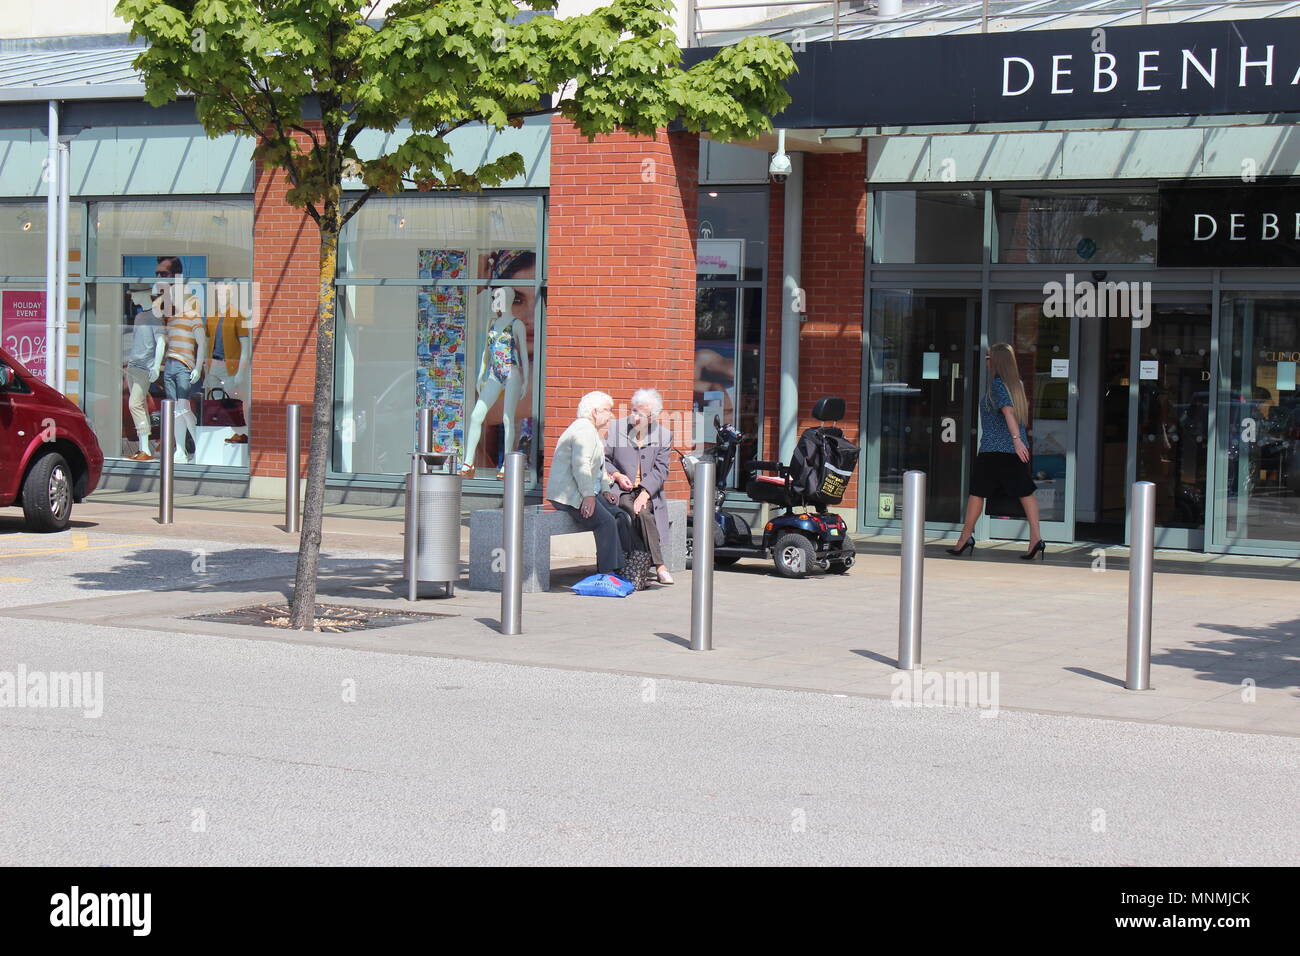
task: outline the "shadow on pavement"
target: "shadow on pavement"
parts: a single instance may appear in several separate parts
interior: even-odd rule
[[[21,512],[0,514],[0,535],[21,534],[28,534],[33,536],[34,540],[38,538],[48,538],[57,542],[57,535],[64,532],[35,532],[28,528]],[[65,531],[87,530],[97,528],[99,523],[88,520],[71,520]]]
[[[162,591],[175,590],[196,591],[216,589],[238,593],[251,593],[279,590],[288,595],[297,558],[296,553],[263,548],[238,548],[218,550],[147,547],[122,555],[111,568],[79,572],[72,574],[80,589],[119,592],[145,590]],[[321,557],[318,590],[322,596],[354,596],[391,597],[394,590],[405,586],[399,580],[403,571],[402,559],[332,558],[326,551]]]
[[[897,660],[870,650],[862,649],[853,649],[852,653],[887,665],[894,668],[897,668]]]
[[[1199,679],[1237,685],[1249,677],[1260,688],[1300,688],[1300,618],[1260,627],[1243,627],[1227,624],[1198,624],[1199,628],[1234,636],[1211,640],[1190,642],[1185,646],[1153,652],[1152,665],[1179,667],[1197,671]]]
[[[655,636],[668,642],[676,644],[684,648],[690,649],[690,640],[675,634],[663,632],[657,632]]]
[[[1063,669],[1066,671],[1097,680],[1106,683],[1123,687],[1125,686],[1125,680],[1118,678],[1089,669],[1081,667],[1070,666]]]

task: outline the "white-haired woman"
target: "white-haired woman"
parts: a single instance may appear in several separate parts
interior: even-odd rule
[[[556,509],[571,514],[578,524],[594,533],[597,549],[597,568],[600,573],[613,573],[623,570],[626,554],[630,549],[630,529],[615,503],[616,495],[612,492],[610,479],[604,468],[605,456],[603,439],[613,415],[613,399],[605,392],[593,391],[583,396],[579,403],[576,418],[562,434],[555,447],[546,488],[546,497]]]
[[[657,390],[643,387],[633,394],[630,401],[630,414],[613,422],[605,442],[606,470],[620,490],[618,505],[631,519],[634,551],[647,550],[659,584],[674,584],[664,558],[664,547],[669,540],[669,507],[663,491],[670,469],[671,432],[659,422],[663,409],[663,398]]]

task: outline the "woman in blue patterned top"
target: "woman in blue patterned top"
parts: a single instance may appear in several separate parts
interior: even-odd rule
[[[1012,347],[1004,342],[992,346],[986,358],[989,368],[987,389],[980,403],[981,434],[978,452],[972,472],[965,522],[956,547],[948,549],[950,554],[959,555],[974,549],[973,531],[986,499],[992,497],[1015,497],[1020,500],[1030,527],[1030,550],[1020,557],[1028,561],[1046,551],[1040,535],[1039,510],[1034,495],[1036,488],[1029,471],[1030,458],[1025,425],[1028,413],[1027,401]]]

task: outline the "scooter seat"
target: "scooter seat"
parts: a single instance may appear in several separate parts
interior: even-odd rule
[[[776,475],[764,475],[754,474],[749,479],[746,486],[746,493],[752,500],[762,503],[784,505],[788,504],[789,492],[784,478]]]

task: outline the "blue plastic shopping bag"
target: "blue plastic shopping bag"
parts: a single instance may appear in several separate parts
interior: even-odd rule
[[[595,574],[584,579],[571,586],[571,590],[580,595],[589,596],[626,597],[635,590],[634,585],[630,582],[611,574]]]

